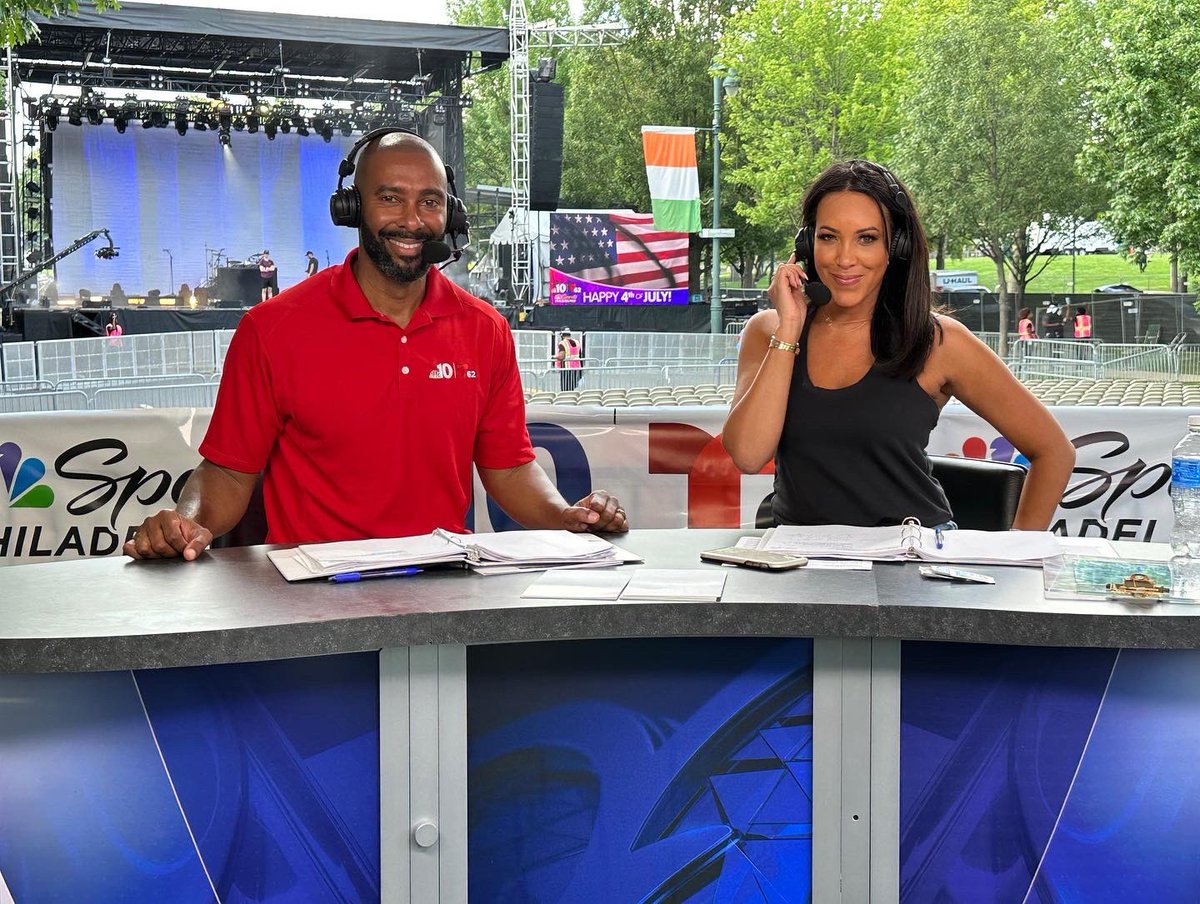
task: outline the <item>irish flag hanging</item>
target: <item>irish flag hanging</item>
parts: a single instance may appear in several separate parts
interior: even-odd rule
[[[697,232],[701,229],[698,175],[694,128],[680,127],[642,126],[642,135],[655,228],[664,231],[689,233]]]

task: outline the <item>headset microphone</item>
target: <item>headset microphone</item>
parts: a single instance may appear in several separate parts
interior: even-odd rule
[[[453,256],[454,252],[448,244],[444,242],[436,240],[428,240],[422,243],[421,255],[421,259],[423,263],[436,265],[448,260]]]
[[[809,302],[815,306],[823,306],[831,301],[831,293],[828,287],[819,281],[813,280],[804,282],[804,288],[805,294]]]

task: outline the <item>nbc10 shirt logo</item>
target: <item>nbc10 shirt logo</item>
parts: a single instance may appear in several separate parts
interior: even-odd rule
[[[192,469],[174,475],[163,469],[150,470],[130,462],[128,445],[116,438],[99,438],[72,445],[56,457],[52,472],[42,458],[26,454],[17,442],[0,440],[0,477],[4,483],[0,514],[0,560],[54,558],[65,556],[96,556],[113,554],[134,534],[146,514],[175,504]]]

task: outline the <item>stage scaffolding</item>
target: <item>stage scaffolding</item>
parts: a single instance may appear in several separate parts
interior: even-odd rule
[[[21,130],[14,114],[16,93],[12,53],[6,49],[4,53],[4,68],[0,75],[6,100],[4,114],[0,119],[0,286],[16,277],[23,259],[18,182],[21,169],[20,162]]]

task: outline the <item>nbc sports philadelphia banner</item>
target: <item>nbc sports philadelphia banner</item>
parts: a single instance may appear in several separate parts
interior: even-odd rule
[[[146,516],[174,505],[198,456],[195,450],[207,427],[209,410],[156,409],[137,411],[13,414],[0,417],[0,565],[116,554]],[[772,485],[772,462],[759,475],[740,475],[719,436],[727,413],[722,407],[629,407],[529,405],[526,418],[538,458],[565,497],[577,500],[598,485],[619,495],[635,528],[750,528]],[[1059,535],[1166,541],[1172,524],[1169,484],[1171,450],[1193,408],[1053,407],[1052,412],[1078,450],[1076,466],[1050,528]],[[1006,460],[1019,457],[1009,442],[961,404],[947,405],[931,438],[929,452]],[[476,484],[473,527],[479,531],[512,526],[506,514],[488,500]],[[585,388],[589,370],[584,365],[581,386]],[[0,589],[0,610],[6,601]]]
[[[642,126],[642,135],[655,228],[660,230],[691,233],[700,232],[700,217],[699,188],[694,128],[681,127]]]

